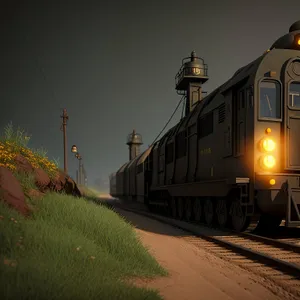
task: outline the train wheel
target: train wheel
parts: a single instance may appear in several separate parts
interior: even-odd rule
[[[274,232],[274,229],[277,229],[280,225],[282,221],[282,217],[273,216],[265,214],[264,214],[260,216],[259,222],[255,230],[256,231],[268,233],[269,232]]]
[[[213,224],[214,218],[214,207],[213,203],[212,198],[209,197],[205,199],[204,204],[204,218],[207,225],[211,226]]]
[[[202,207],[200,198],[196,197],[193,202],[193,206],[194,218],[195,222],[199,223],[201,221],[202,211]]]
[[[177,202],[177,211],[179,219],[182,220],[184,215],[184,198],[182,197],[178,197]]]
[[[192,198],[190,197],[186,197],[185,202],[185,219],[188,221],[190,221],[192,216]]]
[[[219,199],[218,199],[216,207],[216,213],[218,221],[219,226],[222,228],[226,227],[228,222],[228,215],[229,217],[227,203],[226,198],[221,198]]]
[[[239,232],[245,231],[249,226],[251,221],[251,217],[246,215],[246,207],[241,205],[239,199],[234,199],[236,200],[232,201],[231,208],[230,207],[231,217],[233,229]]]
[[[177,205],[176,201],[177,202],[175,197],[171,197],[170,206],[171,204],[171,216],[172,218],[176,218],[177,216]]]

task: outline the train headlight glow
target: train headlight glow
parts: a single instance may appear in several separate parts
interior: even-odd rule
[[[300,37],[298,37],[297,40],[297,45],[300,46]]]
[[[274,157],[275,156],[269,155],[265,155],[267,156],[263,156],[262,159],[262,164],[264,168],[270,169],[274,167],[276,163],[276,161]]]
[[[263,139],[261,144],[264,151],[269,152],[273,151],[274,150],[276,146],[275,142],[271,139],[269,138],[265,138],[267,139]]]

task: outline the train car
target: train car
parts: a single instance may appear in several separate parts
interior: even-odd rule
[[[125,186],[124,173],[126,168],[129,163],[130,162],[128,162],[121,166],[121,167],[116,173],[116,195],[119,199],[120,198],[124,197],[125,193]]]
[[[137,176],[137,169],[136,169],[138,161],[142,154],[139,154],[133,159],[132,160],[128,166],[128,174],[127,172],[128,180],[128,195],[127,199],[130,201],[136,201],[137,193],[136,188],[137,184],[136,180],[137,182],[136,174]]]
[[[149,187],[148,182],[148,176],[152,174],[147,172],[147,168],[146,164],[148,161],[147,159],[152,150],[152,146],[151,146],[146,150],[145,150],[139,158],[136,165],[136,201],[139,202],[147,204],[146,200],[148,196]]]
[[[172,208],[173,217],[190,219],[192,215],[197,218],[203,217],[207,225],[217,221],[220,226],[227,226],[230,220],[234,229],[241,231],[246,229],[255,215],[261,215],[259,225],[263,227],[277,227],[285,217],[287,226],[300,226],[300,187],[299,183],[300,173],[300,135],[296,133],[300,128],[300,21],[291,26],[289,33],[276,41],[269,51],[236,72],[230,80],[202,100],[199,96],[194,106],[190,89],[196,86],[201,90],[201,85],[208,79],[206,66],[201,58],[196,58],[192,52],[189,62],[184,64],[177,76],[176,89],[186,92],[188,105],[187,114],[174,130],[168,131],[158,144],[153,155],[153,175],[154,181],[150,189],[152,193],[150,204],[163,203]],[[163,193],[169,197],[167,205],[165,197],[160,198]],[[194,76],[191,71],[198,68],[198,74]]]
[[[155,142],[149,150],[144,165],[144,200],[150,208],[164,207],[174,218],[207,222],[208,226],[214,224],[222,227],[229,226],[240,232],[247,229],[252,220],[259,218],[258,228],[277,228],[284,218],[286,227],[300,226],[300,70],[300,20],[290,27],[289,33],[280,38],[262,55],[236,72],[229,80],[203,99],[202,85],[208,80],[207,66],[202,59],[192,52],[191,56],[183,60],[181,68],[176,76],[176,91],[185,98],[185,116],[159,140]],[[136,188],[136,193],[140,184],[139,179]],[[135,169],[140,165],[136,162]]]
[[[116,181],[116,173],[112,173],[109,177],[110,193],[111,196],[113,197],[117,197]]]

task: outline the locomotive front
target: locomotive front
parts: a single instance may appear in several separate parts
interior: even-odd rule
[[[254,157],[254,164],[255,178],[254,189],[256,193],[257,204],[262,212],[275,216],[280,220],[285,217],[287,226],[300,226],[300,20],[290,27],[289,33],[278,39],[267,52],[256,73],[254,87],[254,96],[256,108],[254,114],[254,138],[255,142]]]

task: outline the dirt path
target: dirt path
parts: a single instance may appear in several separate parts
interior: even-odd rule
[[[181,239],[180,236],[187,236],[187,233],[173,227],[139,215],[118,209],[115,210],[122,215],[134,225],[143,243],[156,258],[161,265],[168,270],[170,276],[166,278],[160,278],[150,281],[142,280],[135,280],[134,284],[140,286],[158,289],[163,297],[167,300],[187,299],[192,300],[225,300],[229,299],[244,300],[256,300],[260,299],[265,300],[297,299],[273,284],[273,283],[213,255],[204,249],[199,248]]]

